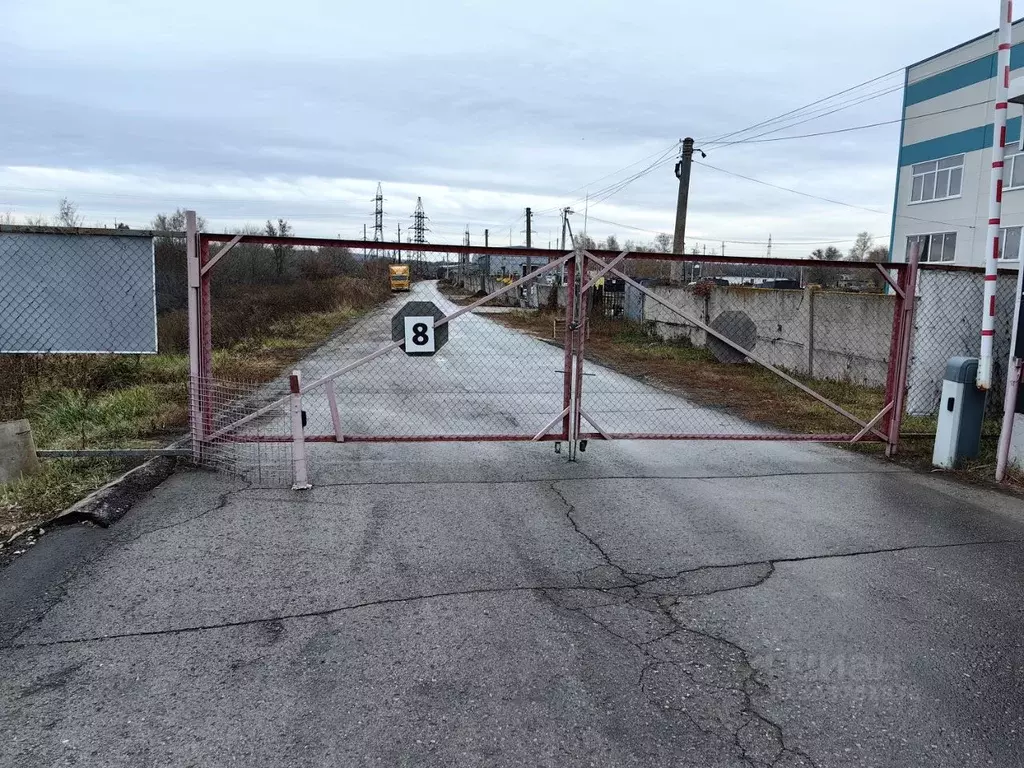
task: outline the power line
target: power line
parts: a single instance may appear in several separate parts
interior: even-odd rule
[[[623,179],[591,192],[587,196],[576,198],[566,204],[571,207],[589,198],[591,205],[608,198],[635,181],[674,159],[674,154],[677,144],[673,143],[670,147],[657,154],[658,159],[639,171]],[[559,210],[566,205],[561,205],[535,212],[535,215],[542,215]]]
[[[687,238],[688,241],[702,241],[743,245],[766,245],[768,241],[759,241],[739,240],[709,236]],[[785,245],[842,244],[856,241],[856,236],[840,240],[824,241],[818,239],[811,239],[796,241],[772,241],[773,245]],[[652,234],[667,234],[667,232],[642,228],[596,217],[591,214],[590,219],[609,225]]]
[[[848,101],[799,116],[803,119],[795,119],[782,125],[755,134],[746,138],[751,140],[794,127],[825,117],[902,89],[903,85],[899,85],[865,95],[860,98]],[[718,143],[718,149],[723,143]],[[738,141],[745,141],[745,138]]]
[[[694,161],[694,163],[722,173],[762,185],[813,199],[831,203],[850,208],[870,212],[878,215],[891,216],[889,212],[879,210],[816,195],[785,187],[730,171],[702,162]],[[903,215],[898,217],[906,219],[957,227],[961,226],[974,230],[974,225],[956,225],[948,222]]]
[[[904,70],[900,68],[875,77],[858,84],[832,94],[771,118],[766,119],[745,128],[725,133],[710,139],[706,138],[701,140],[701,143],[710,144],[717,144],[728,138],[771,124],[815,106],[852,92],[902,71]]]
[[[842,133],[895,124],[906,121],[939,115],[972,107],[990,104],[988,100],[936,111],[890,120],[813,133],[762,139],[754,138],[742,139],[720,145],[715,149],[721,149],[725,147],[751,143],[764,143],[806,138]]]

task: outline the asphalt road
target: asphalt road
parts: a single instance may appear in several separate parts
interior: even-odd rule
[[[302,765],[657,766],[1015,766],[1024,763],[1022,711],[1024,508],[1018,499],[964,487],[821,445],[722,443],[593,443],[575,464],[538,443],[320,445],[313,490],[298,494],[202,471],[179,471],[109,530],[80,526],[51,532],[0,574],[0,766]],[[347,414],[351,427],[508,425],[492,404],[514,390],[458,358],[454,327],[447,367],[458,371],[444,389],[409,390],[407,402],[434,403],[422,421],[368,411]],[[548,420],[547,365],[562,362],[558,351],[473,316],[462,327],[535,354],[539,362],[522,370],[538,414],[510,412],[524,430]],[[389,382],[364,379],[386,412]],[[458,415],[437,404],[461,386]],[[325,365],[343,355],[321,351]],[[473,391],[474,380],[499,391]]]

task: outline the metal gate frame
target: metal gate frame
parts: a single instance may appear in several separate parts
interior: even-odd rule
[[[210,272],[240,242],[277,242],[299,245],[344,243],[344,247],[351,247],[351,241],[302,238],[275,238],[259,235],[209,235],[197,231],[195,212],[186,211],[186,228],[189,290],[188,298],[190,365],[190,414],[193,457],[202,464],[205,450],[214,441],[245,443],[291,443],[294,489],[309,488],[305,443],[340,442],[463,442],[490,441],[553,442],[557,444],[568,441],[571,433],[572,340],[577,334],[567,314],[561,411],[538,432],[494,434],[370,435],[343,434],[339,405],[334,385],[336,379],[402,347],[405,341],[392,341],[369,354],[309,383],[303,383],[300,370],[294,370],[289,377],[289,393],[226,425],[214,428],[215,419],[212,390],[212,310],[210,294]],[[491,301],[531,283],[565,265],[567,281],[567,306],[572,307],[575,302],[576,267],[577,253],[547,254],[548,263],[513,282],[435,321],[434,328],[445,325]],[[327,399],[333,428],[332,434],[305,435],[302,401],[303,396],[322,388]],[[278,435],[240,435],[236,430],[286,405],[289,412],[290,432]],[[419,244],[401,244],[410,250],[446,250],[446,246],[423,246]],[[223,247],[211,258],[210,244],[222,241]]]
[[[590,291],[597,279],[606,274],[614,275],[696,327],[733,349],[752,362],[761,366],[859,427],[856,433],[808,434],[780,433],[611,433],[601,428],[582,408],[583,339],[578,340],[579,353],[576,368],[575,414],[570,453],[574,455],[577,441],[600,440],[689,440],[792,441],[846,443],[852,444],[864,441],[877,441],[885,443],[887,457],[897,452],[905,398],[912,340],[915,291],[917,280],[919,252],[915,245],[907,265],[874,264],[896,296],[885,393],[881,410],[870,420],[864,421],[778,367],[769,363],[752,351],[745,348],[625,274],[616,265],[628,255],[625,251],[607,263],[589,251],[583,251],[579,272],[585,276],[588,261],[600,268],[594,277],[582,285],[579,294],[580,312],[585,323]],[[658,254],[658,260],[686,260],[677,256]],[[583,419],[590,424],[594,431],[582,431],[581,426]],[[897,268],[898,278],[894,281],[888,272]]]
[[[403,342],[389,342],[374,352],[309,383],[302,383],[300,370],[289,376],[289,393],[226,426],[216,428],[210,387],[212,380],[212,310],[210,296],[210,272],[239,242],[367,248],[366,242],[315,238],[283,238],[258,235],[217,235],[197,232],[195,211],[186,211],[190,380],[190,413],[193,456],[202,463],[204,448],[215,440],[291,443],[295,488],[309,488],[305,444],[335,442],[406,442],[519,441],[567,443],[570,461],[587,440],[705,440],[794,441],[834,443],[883,442],[890,457],[897,451],[909,368],[919,255],[915,246],[908,263],[873,264],[896,296],[883,408],[871,420],[862,420],[750,350],[743,347],[626,275],[619,267],[626,257],[686,261],[693,257],[645,253],[581,250],[566,253],[529,248],[529,255],[548,260],[548,264],[438,320],[435,329],[564,265],[566,292],[562,409],[536,434],[344,435],[334,380],[402,346]],[[608,432],[584,408],[584,359],[589,306],[594,284],[607,274],[616,277],[850,421],[858,431],[840,434],[746,433],[654,433]],[[302,396],[322,387],[328,401],[334,433],[306,436],[302,416]],[[286,404],[289,408],[290,434],[253,436],[233,434],[242,426]],[[520,254],[523,249],[415,244],[392,244],[409,251]],[[774,260],[794,267],[804,263],[796,260]],[[224,244],[211,258],[210,245]],[[590,264],[597,270],[588,274]]]

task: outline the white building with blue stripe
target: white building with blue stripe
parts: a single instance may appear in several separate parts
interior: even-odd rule
[[[896,185],[891,247],[893,261],[905,261],[914,242],[922,244],[922,261],[977,267],[984,266],[993,139],[993,103],[996,95],[997,35],[996,30],[906,68],[899,162]],[[1000,267],[1019,267],[1024,219],[1024,153],[1021,146],[1021,105],[1010,104],[1007,120]],[[1024,68],[1024,19],[1012,27],[1011,71]]]

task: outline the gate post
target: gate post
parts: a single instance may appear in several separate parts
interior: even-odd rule
[[[884,431],[887,436],[886,457],[892,457],[897,453],[907,391],[911,351],[914,335],[914,318],[919,260],[919,246],[915,244],[912,248],[907,268],[900,273],[899,283],[903,291],[903,297],[898,296],[896,311],[899,317],[894,322],[893,342],[890,354],[890,369],[887,377],[886,400],[893,403],[893,408],[887,416]]]
[[[308,480],[305,439],[304,434],[304,416],[302,407],[301,384],[301,374],[300,370],[294,370],[289,378],[290,388],[290,409],[292,440],[293,490],[305,490],[312,487]]]
[[[571,414],[568,459],[576,462],[580,435],[585,331],[587,316],[587,306],[591,293],[589,289],[583,290],[587,283],[586,254],[581,250],[576,250],[575,258],[571,263],[574,267],[574,283],[578,283],[578,287],[574,287],[573,321],[571,325],[571,332],[573,340],[573,355],[571,397]]]
[[[189,408],[193,458],[197,463],[201,461],[202,446],[204,435],[201,398],[202,382],[201,285],[201,267],[198,249],[197,220],[195,211],[187,210],[185,214],[186,232],[186,256],[188,287],[187,300],[189,347]]]
[[[575,259],[567,262],[565,266],[566,303],[565,311],[563,397],[563,409],[565,413],[562,422],[562,432],[570,446],[567,446],[568,456],[572,453],[571,445],[573,417],[572,411],[573,375],[573,368],[575,361],[575,343],[576,335],[572,328],[575,321],[576,269]]]

